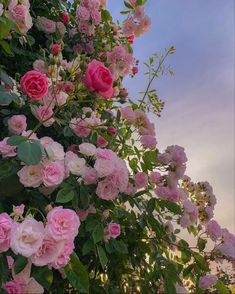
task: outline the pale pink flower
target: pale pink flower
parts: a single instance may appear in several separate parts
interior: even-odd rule
[[[5,252],[9,249],[10,245],[11,233],[14,226],[13,220],[11,218],[7,213],[1,213],[0,216],[0,253]]]
[[[32,19],[29,12],[29,1],[23,1],[22,4],[18,4],[18,1],[11,1],[8,7],[9,10],[8,10],[6,14],[11,20],[15,21],[19,29],[22,34],[26,34],[28,30],[32,27],[33,24]]]
[[[42,180],[43,184],[47,187],[52,187],[61,184],[65,176],[65,169],[64,164],[60,161],[49,162],[51,161],[47,162],[43,165],[43,169]]]
[[[33,165],[25,166],[16,174],[19,176],[19,180],[24,186],[25,187],[31,187],[35,188],[40,186],[42,182],[42,175],[43,177],[42,169],[42,165],[40,164],[36,165]]]
[[[56,269],[60,269],[65,267],[69,262],[70,260],[70,256],[73,251],[75,247],[74,248],[74,243],[71,241],[65,241],[64,243],[63,241],[63,246],[60,251],[59,254],[55,260],[51,263],[48,265]]]
[[[43,136],[45,137],[40,138],[40,144],[41,144],[43,148],[45,148],[49,145],[53,143],[55,141],[53,139],[47,136]]]
[[[12,117],[8,119],[8,128],[10,133],[14,134],[19,135],[24,131],[26,130],[27,126],[26,119],[25,115],[13,115]]]
[[[114,182],[110,179],[107,178],[99,182],[97,187],[96,192],[97,196],[101,198],[101,199],[108,200],[114,200],[118,195],[119,191],[117,187]]]
[[[70,151],[67,151],[65,157],[65,165],[69,172],[70,172],[75,175],[82,175],[83,171],[85,167],[86,162],[84,158],[81,158],[77,156],[74,152]]]
[[[3,287],[7,292],[9,294],[21,294],[25,293],[26,289],[26,283],[24,281],[12,280],[7,282],[6,282]]]
[[[153,171],[150,173],[150,181],[155,184],[158,184],[159,183],[161,178],[161,174],[159,172]]]
[[[133,183],[128,182],[128,184],[125,191],[123,192],[126,194],[130,196],[136,195],[135,194],[137,191],[137,187],[132,184]]]
[[[62,105],[66,104],[68,98],[68,94],[64,92],[60,91],[62,92],[58,92],[60,93],[56,94],[55,99],[58,106],[64,106]]]
[[[13,146],[7,144],[7,139],[8,141],[9,137],[4,138],[1,142],[0,140],[0,154],[1,154],[3,158],[11,157],[15,157],[16,155],[16,148],[17,147]]]
[[[122,118],[123,119],[127,120],[127,122],[131,124],[135,124],[136,118],[135,112],[129,107],[127,107],[120,109],[120,110]]]
[[[94,168],[88,167],[87,167],[83,169],[81,173],[82,175],[83,181],[84,179],[84,184],[87,185],[95,184],[97,181],[97,172]]]
[[[35,60],[33,64],[33,66],[34,70],[44,73],[46,72],[47,68],[47,67],[44,61],[42,60]]]
[[[69,209],[65,209],[61,206],[53,208],[48,214],[47,217],[48,223],[47,221],[46,229],[47,233],[56,241],[65,240],[71,241],[72,240],[76,237],[78,233],[78,229],[80,225],[80,221],[78,216],[77,215],[74,210]]]
[[[50,160],[54,161],[59,160],[63,160],[65,156],[64,147],[59,143],[54,141],[50,144],[47,144],[47,146],[45,148],[47,154]]]
[[[83,20],[84,21],[85,21],[89,20],[90,16],[90,12],[89,11],[86,7],[79,5],[77,8],[76,12],[76,16]]]
[[[139,172],[135,174],[134,177],[135,183],[137,188],[140,189],[144,187],[148,184],[148,175],[147,177],[146,173],[142,172]]]
[[[34,265],[39,266],[44,266],[55,261],[58,257],[64,245],[63,241],[57,242],[59,241],[56,241],[52,238],[51,237],[46,235],[43,240],[42,244],[36,253],[35,253],[31,256],[31,260]]]
[[[42,105],[38,106],[34,105],[31,105],[31,111],[34,116],[41,122],[42,122],[45,127],[50,127],[54,122],[55,121],[53,117],[53,112],[52,108],[47,106],[48,105]]]
[[[142,136],[141,136],[140,140],[143,146],[143,147],[151,149],[155,149],[156,147],[157,142],[155,137],[151,135],[144,135]]]
[[[144,15],[144,6],[137,6],[134,11],[134,17],[139,21],[141,21],[143,19]]]
[[[70,122],[70,127],[74,132],[77,136],[82,137],[86,137],[90,135],[91,129],[88,128],[88,123],[84,120],[73,118]]]
[[[59,22],[61,21],[57,22],[56,23],[56,28],[59,32],[61,36],[62,38],[66,32],[66,28],[64,24],[62,23],[64,22]]]
[[[133,35],[135,32],[135,23],[133,17],[129,17],[124,23],[123,28],[123,33],[125,37],[129,37]]]
[[[215,241],[222,236],[222,231],[220,225],[214,220],[210,220],[207,224],[207,232],[210,237],[213,241]]]
[[[20,254],[26,257],[30,257],[31,256],[38,251],[40,247],[42,244],[44,236],[44,226],[42,222],[39,222],[32,218],[27,217],[21,224],[17,223],[13,230],[12,231],[11,237],[10,246],[12,250],[16,255]]]
[[[207,276],[200,277],[199,282],[199,288],[203,289],[207,289],[213,287],[216,283],[218,279],[217,278],[215,275],[205,275]]]
[[[107,231],[110,237],[114,239],[116,239],[121,233],[121,231],[120,224],[114,223],[109,223],[107,227]]]
[[[53,21],[44,17],[37,16],[37,24],[38,28],[46,33],[54,33],[56,30],[56,23]]]
[[[80,153],[81,153],[86,156],[94,156],[96,153],[96,149],[95,145],[94,145],[90,143],[83,143],[79,145],[79,149]]]

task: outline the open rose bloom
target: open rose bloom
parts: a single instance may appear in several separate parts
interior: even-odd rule
[[[111,293],[175,294],[194,293],[203,294],[216,292],[227,293],[226,287],[234,282],[232,268],[235,264],[235,236],[216,220],[216,198],[210,184],[205,181],[194,183],[187,174],[187,157],[185,148],[173,143],[163,149],[158,135],[159,119],[164,105],[153,85],[158,85],[155,79],[165,74],[173,74],[167,59],[176,50],[172,47],[143,60],[137,58],[134,49],[143,55],[148,36],[141,41],[137,38],[150,31],[151,21],[148,12],[158,15],[154,10],[154,1],[136,0],[117,1],[105,0],[83,0],[75,1],[5,0],[0,2],[0,293],[16,294]],[[109,13],[108,8],[115,10],[123,2],[121,22]],[[223,26],[229,19],[222,20],[223,12],[228,10],[221,9],[219,13]],[[211,20],[216,13],[216,4],[213,3],[213,12],[207,20]],[[160,41],[152,38],[151,43],[153,47]],[[132,88],[128,90],[129,80],[133,79]],[[192,18],[196,28],[198,18]],[[217,72],[222,72],[217,61]],[[174,117],[181,115],[176,110]],[[147,82],[145,89],[139,88]]]

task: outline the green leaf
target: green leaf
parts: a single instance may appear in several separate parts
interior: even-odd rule
[[[107,256],[103,248],[99,245],[97,245],[97,250],[100,262],[103,269],[104,269],[106,264],[107,264],[108,260]]]
[[[92,232],[92,236],[95,244],[96,243],[100,241],[103,240],[103,236],[104,230],[102,225],[98,224],[98,226],[97,224]]]
[[[16,135],[11,137],[7,140],[7,144],[11,146],[17,146],[23,142],[27,140],[27,138],[22,136],[18,136]]]
[[[19,159],[23,161],[26,165],[34,165],[38,164],[41,160],[42,156],[42,149],[40,143],[39,143],[36,141],[31,140],[31,141],[22,142],[18,147],[17,151],[17,155]]]
[[[129,2],[125,1],[124,2],[125,6],[130,9],[133,9],[133,7]]]
[[[33,267],[33,269],[31,274],[32,278],[33,276],[39,284],[48,290],[49,290],[52,284],[53,280],[53,271],[51,270],[46,266],[44,267]]]
[[[12,102],[13,98],[11,94],[3,91],[0,91],[0,105],[8,105]]]
[[[175,214],[180,214],[182,213],[181,209],[179,205],[173,202],[166,200],[161,200],[160,199],[159,204],[163,209],[165,207],[166,208],[170,211],[174,213]]]
[[[128,254],[128,250],[126,244],[121,240],[112,240],[112,245],[116,251],[117,251],[122,254]]]
[[[197,265],[198,265],[198,267],[205,271],[209,271],[209,266],[207,262],[204,257],[199,254],[194,252],[193,255]]]
[[[197,244],[197,246],[200,252],[204,250],[207,243],[207,240],[200,238],[199,237]]]
[[[4,70],[0,69],[0,78],[3,82],[12,87],[14,85],[12,80],[7,74]]]
[[[85,255],[86,255],[93,249],[94,245],[92,240],[90,239],[88,239],[84,244],[82,250],[82,254]]]
[[[14,268],[15,274],[17,274],[23,270],[26,266],[28,262],[28,259],[26,257],[22,256],[17,256],[15,261],[14,264]]]
[[[7,55],[14,56],[14,54],[10,47],[10,46],[6,41],[2,40],[0,40],[0,44],[4,51]]]
[[[64,188],[60,190],[57,194],[56,198],[56,202],[61,203],[65,203],[69,202],[74,198],[75,194],[74,190],[73,190],[70,188]]]
[[[4,18],[4,22],[2,21],[0,23],[0,39],[3,39],[7,37],[10,31],[11,27],[11,23],[9,19],[8,18]],[[0,18],[2,19],[2,17]]]
[[[187,277],[192,271],[194,267],[194,264],[191,264],[183,270],[183,277]]]
[[[147,207],[147,211],[148,213],[152,213],[154,211],[156,203],[156,199],[155,198],[151,198],[148,202]]]
[[[215,287],[219,292],[221,294],[229,294],[230,292],[228,288],[226,287],[222,281],[218,281],[215,286]]]
[[[80,261],[76,254],[74,253],[72,253],[70,257],[71,258],[69,263],[68,263],[64,269],[67,277],[73,288],[81,292],[82,293],[88,293],[89,291],[89,277],[86,269]]]

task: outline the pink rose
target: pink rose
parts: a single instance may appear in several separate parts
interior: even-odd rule
[[[7,213],[1,213],[0,216],[0,252],[5,252],[9,249],[10,245],[11,232],[14,226],[13,220],[11,218]]]
[[[111,180],[107,178],[99,182],[97,187],[96,192],[97,196],[101,198],[101,199],[108,200],[114,200],[118,195],[119,191],[115,183]]]
[[[102,148],[104,148],[108,145],[108,141],[103,137],[102,136],[98,136],[97,139],[97,145]]]
[[[15,157],[16,155],[16,148],[17,147],[13,146],[7,144],[7,139],[8,141],[9,137],[4,138],[1,142],[0,140],[0,154],[1,154],[3,158],[11,157]]]
[[[61,15],[61,18],[64,24],[64,25],[68,25],[68,24],[70,20],[69,14],[65,12],[64,11]]]
[[[114,127],[108,127],[107,132],[112,136],[114,136],[116,133],[116,128]]]
[[[33,68],[36,72],[37,71],[44,73],[46,72],[46,65],[44,61],[42,60],[35,60],[33,64]]]
[[[74,210],[69,209],[65,209],[61,206],[53,208],[48,214],[47,217],[48,222],[46,226],[46,230],[49,235],[55,240],[57,241],[64,240],[72,240],[76,237],[78,233],[78,229],[80,225],[80,221],[78,216],[77,215]]]
[[[108,232],[111,238],[115,239],[119,236],[121,232],[120,225],[116,223],[109,223],[107,229]]]
[[[45,74],[34,70],[30,71],[28,71],[22,78],[21,76],[20,85],[22,90],[25,94],[29,96],[30,100],[41,100],[48,92],[48,82]]]
[[[12,117],[8,119],[8,128],[10,133],[14,134],[19,135],[24,131],[26,130],[27,126],[26,119],[25,115],[13,115]]]
[[[79,7],[78,5],[76,12],[76,16],[83,20],[83,21],[87,21],[90,17],[90,13],[86,7],[80,5]]]
[[[31,260],[34,265],[39,266],[44,266],[55,261],[59,255],[61,251],[61,250],[64,246],[63,241],[57,242],[59,241],[56,241],[49,236],[45,236],[44,238],[41,246],[37,252],[31,256]]]
[[[144,135],[142,136],[141,136],[140,140],[143,146],[143,147],[151,149],[155,149],[156,147],[157,142],[155,137],[151,135]]]
[[[63,241],[63,246],[60,251],[56,259],[51,263],[48,265],[56,269],[60,269],[65,267],[69,262],[70,260],[70,256],[73,251],[75,247],[74,248],[74,243],[70,241],[65,241],[64,243]]]
[[[36,188],[40,186],[42,182],[42,166],[40,163],[39,165],[25,166],[19,171],[18,171],[17,175],[19,176],[19,180],[24,186],[25,187],[31,187]]]
[[[56,55],[61,52],[61,45],[59,44],[53,44],[51,47],[51,51],[53,55]]]
[[[134,111],[129,107],[124,107],[126,108],[121,108],[120,112],[121,112],[122,119],[128,120],[127,121],[128,123],[133,124],[134,124],[136,120],[136,116]]]
[[[207,230],[208,234],[213,241],[215,241],[222,236],[222,231],[220,225],[214,220],[210,220],[207,224]]]
[[[82,169],[82,175],[84,182],[85,185],[89,185],[94,184],[97,182],[97,171],[93,168],[89,167]]]
[[[32,218],[27,217],[22,223],[17,223],[13,230],[12,231],[11,237],[10,246],[12,250],[16,255],[20,254],[26,257],[29,257],[38,251],[42,244],[44,236],[44,226],[42,222],[39,222]]]
[[[65,176],[65,168],[63,163],[59,161],[55,161],[53,162],[46,162],[43,167],[43,173],[42,178],[43,184],[47,187],[52,187],[61,184]]]
[[[157,184],[158,184],[161,178],[161,174],[158,172],[152,171],[150,174],[150,179],[152,183]]]
[[[79,145],[80,154],[81,153],[86,156],[94,156],[96,153],[96,149],[95,145],[94,145],[90,143],[85,143],[85,142]]]
[[[148,184],[148,175],[147,177],[146,173],[142,172],[137,172],[139,173],[136,173],[134,177],[136,185],[137,188],[140,189],[144,187]]]
[[[88,88],[92,91],[96,92],[100,95],[106,98],[111,98],[113,93],[113,79],[112,74],[109,69],[105,67],[103,63],[96,60],[93,60],[90,64],[89,62],[83,81]]]
[[[11,270],[12,269],[14,264],[14,260],[11,256],[7,256],[7,261],[8,269]]]
[[[22,281],[14,280],[10,281],[9,281],[5,283],[4,288],[7,292],[9,294],[21,294],[25,293],[26,287],[26,283]]]
[[[199,288],[203,289],[207,289],[210,288],[215,285],[217,281],[217,277],[214,275],[208,275],[201,277],[199,280]]]
[[[46,18],[47,17],[42,17],[38,16],[37,19],[37,25],[39,28],[41,30],[47,33],[54,33],[56,30],[56,24],[55,22],[51,20]]]

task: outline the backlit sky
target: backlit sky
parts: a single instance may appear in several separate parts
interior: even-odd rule
[[[234,0],[148,0],[146,7],[146,13],[152,18],[152,30],[141,38],[135,40],[134,55],[142,62],[147,60],[149,56],[156,52],[161,52],[173,44],[176,48],[176,53],[166,61],[174,68],[175,77],[166,77],[154,83],[160,97],[167,102],[161,118],[153,118],[156,125],[158,145],[162,151],[167,145],[177,144],[185,147],[188,159],[187,174],[195,181],[208,180],[212,185],[218,201],[215,212],[215,217],[222,226],[234,231],[234,214],[235,208],[234,197]],[[128,79],[125,84],[132,96],[137,98],[137,92],[145,90],[146,82],[143,76],[144,68],[141,64],[139,75],[134,80]],[[115,17],[120,19],[118,12],[124,8],[121,0],[109,0],[108,8]]]

